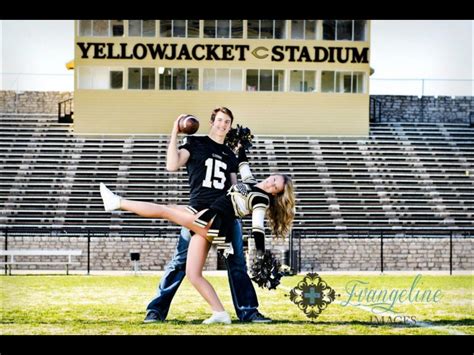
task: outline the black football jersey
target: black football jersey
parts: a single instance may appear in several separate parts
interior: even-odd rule
[[[225,228],[223,232],[220,224],[222,218],[226,219],[240,218],[252,214],[252,236],[254,237],[256,249],[262,252],[265,250],[265,228],[264,223],[266,211],[271,205],[272,195],[268,193],[256,186],[258,183],[251,172],[245,150],[241,148],[239,152],[239,171],[243,182],[232,185],[226,195],[220,197],[210,205],[209,210],[205,212],[199,217],[195,219],[194,223],[199,226],[204,227],[209,223],[214,216],[218,215],[220,218],[215,218],[210,227],[207,235],[214,238],[219,235],[226,237],[226,242],[231,242],[231,236],[226,233]],[[198,211],[190,211],[195,213]]]
[[[207,207],[213,203],[217,198],[223,196],[231,186],[230,173],[238,173],[238,160],[233,151],[227,145],[217,143],[207,136],[188,136],[183,144],[179,148],[188,150],[190,154],[186,167],[188,174],[190,189],[190,205],[199,209]]]

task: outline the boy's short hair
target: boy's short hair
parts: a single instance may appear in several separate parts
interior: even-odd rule
[[[229,116],[231,119],[231,125],[233,122],[234,118],[232,113],[231,110],[225,107],[218,107],[213,110],[211,116],[211,120],[213,123],[218,112],[222,112]]]

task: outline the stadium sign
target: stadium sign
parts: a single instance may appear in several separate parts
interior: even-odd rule
[[[368,64],[369,48],[324,46],[277,45],[268,47],[260,46],[253,48],[249,45],[239,44],[196,44],[192,45],[172,43],[138,43],[134,44],[124,43],[84,42],[76,42],[83,59],[114,59],[137,60],[149,59],[156,60],[201,61],[247,61],[250,55],[257,59],[278,62],[286,61],[291,62],[336,63],[361,63]]]

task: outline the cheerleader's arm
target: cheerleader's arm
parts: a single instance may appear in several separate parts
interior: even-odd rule
[[[263,255],[265,248],[265,230],[264,223],[266,207],[261,206],[257,206],[253,208],[252,217],[252,236],[253,236],[257,253]]]
[[[245,149],[241,147],[239,150],[238,154],[239,168],[239,172],[241,176],[241,179],[243,183],[255,183],[257,182],[254,177],[250,169],[250,167],[247,156],[246,157]]]

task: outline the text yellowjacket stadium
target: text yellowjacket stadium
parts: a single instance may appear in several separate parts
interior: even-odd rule
[[[76,134],[103,133],[146,134],[169,133],[173,122],[180,113],[192,113],[201,119],[200,133],[206,133],[208,128],[206,123],[213,107],[227,106],[233,111],[237,123],[250,127],[255,134],[314,135],[348,135],[367,136],[369,127],[370,21],[360,20],[78,20],[75,25],[75,96],[74,121]]]

